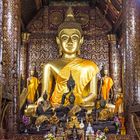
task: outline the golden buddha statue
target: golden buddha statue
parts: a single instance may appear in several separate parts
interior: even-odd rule
[[[120,89],[119,87],[117,97],[115,103],[115,107],[114,111],[115,115],[116,113],[120,114],[124,112],[123,103],[123,95],[121,87]]]
[[[80,122],[78,120],[77,116],[71,116],[70,123],[69,121],[67,125],[69,125],[66,127],[70,128],[73,128],[75,125],[76,128],[80,128]]]
[[[102,78],[100,90],[101,91],[101,95],[104,100],[108,102],[109,100],[109,96],[111,89],[112,91],[113,82],[112,78],[108,76],[108,70],[104,70],[104,77]]]
[[[30,72],[30,76],[27,80],[27,102],[30,103],[34,103],[35,101],[35,96],[39,83],[40,85],[40,80],[39,82],[38,77],[37,79],[34,75],[34,70],[31,70]]]
[[[30,105],[29,107],[28,105],[28,111],[26,108],[24,112],[26,113],[24,114],[28,114],[26,115],[29,116],[29,114],[33,114],[35,113],[37,105],[35,104],[33,103],[35,103],[37,99],[34,97],[36,97],[36,93],[39,98],[38,87],[40,83],[39,79],[36,77],[35,76],[34,72],[35,73],[34,69],[31,69],[30,71],[30,75],[27,79],[27,88],[25,87],[24,86],[22,92],[21,90],[20,99],[20,109],[22,109],[22,108],[26,102],[27,100],[27,105],[31,104]],[[32,113],[33,111],[34,113]]]
[[[71,75],[75,82],[75,86],[73,90],[73,91],[75,98],[75,103],[73,104],[86,106],[88,104],[93,104],[95,99],[96,99],[97,91],[96,87],[97,85],[96,75],[99,71],[99,70],[96,64],[92,61],[83,59],[78,57],[78,55],[80,52],[80,48],[83,43],[83,32],[81,27],[80,24],[75,21],[74,15],[72,10],[70,6],[67,12],[65,20],[59,27],[58,30],[58,36],[56,37],[56,41],[58,45],[61,58],[57,59],[58,60],[53,60],[48,63],[44,65],[43,73],[42,88],[42,93],[46,92],[48,93],[48,97],[52,106],[54,107],[58,107],[61,103],[62,96],[63,94],[68,92],[67,82],[69,79],[71,73]],[[66,106],[70,103],[66,102],[65,104]],[[54,87],[53,83],[55,83]]]

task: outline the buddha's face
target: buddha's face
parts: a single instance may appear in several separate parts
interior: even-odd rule
[[[57,38],[57,42],[58,44],[61,48],[63,53],[68,54],[76,54],[76,53],[83,42],[83,39],[80,32],[78,31],[80,30],[74,29],[63,29],[59,34],[59,36]]]
[[[34,70],[31,70],[30,73],[31,76],[34,76]]]
[[[104,74],[107,75],[108,74],[108,70],[104,70]]]
[[[118,92],[121,93],[122,91],[121,87],[120,89],[119,87]]]

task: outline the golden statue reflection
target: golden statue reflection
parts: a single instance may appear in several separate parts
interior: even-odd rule
[[[96,85],[97,87],[96,75],[99,71],[99,70],[96,64],[92,61],[83,59],[78,57],[78,54],[80,54],[80,48],[83,43],[83,32],[81,28],[80,24],[75,21],[72,9],[70,8],[69,8],[66,15],[65,21],[59,26],[58,31],[58,36],[56,37],[56,41],[58,45],[61,58],[56,60],[53,60],[48,63],[44,65],[43,75],[42,86],[42,93],[47,92],[48,94],[48,98],[50,102],[53,107],[59,107],[63,94],[68,92],[67,82],[71,74],[75,82],[75,86],[73,92],[75,96],[75,104],[85,106],[88,104],[92,105],[97,95],[97,90]],[[55,83],[55,86],[53,86],[53,83]]]

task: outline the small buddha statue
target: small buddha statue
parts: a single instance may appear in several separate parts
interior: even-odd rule
[[[74,125],[71,131],[71,134],[68,134],[67,138],[70,140],[80,140],[81,138],[81,137],[78,133],[76,126]]]
[[[37,79],[34,75],[34,70],[31,70],[30,72],[30,76],[27,80],[27,101],[30,105],[31,104],[35,102],[35,95],[37,91],[38,87],[39,83],[40,85],[40,80],[39,82],[38,77]]]
[[[57,128],[57,136],[63,136],[64,134],[64,127],[61,121],[59,125]]]
[[[80,139],[78,137],[78,133],[76,127],[74,126],[72,130],[72,136],[73,140],[75,140]]]
[[[61,104],[63,94],[69,92],[69,90],[67,86],[67,81],[69,80],[70,74],[71,74],[75,82],[75,86],[73,90],[73,92],[75,99],[74,104],[77,105],[85,106],[94,104],[97,94],[97,90],[96,88],[97,84],[96,75],[99,71],[99,70],[96,64],[92,61],[80,58],[78,56],[80,53],[80,48],[83,43],[83,32],[81,27],[80,24],[75,21],[74,15],[71,7],[70,7],[67,12],[65,20],[59,27],[58,30],[58,36],[56,37],[56,41],[58,45],[60,54],[60,58],[56,60],[53,60],[48,63],[44,65],[42,83],[42,92],[43,94],[45,90],[48,93],[50,101],[52,106],[56,108],[60,106]]]
[[[74,105],[75,97],[73,93],[73,90],[75,86],[75,81],[73,79],[71,73],[68,81],[67,80],[67,85],[69,92],[63,94],[62,96],[61,105],[64,105],[66,100],[67,104],[66,102],[67,105],[69,103],[72,107]],[[69,97],[68,98],[68,96],[69,96]]]
[[[78,120],[77,116],[71,116],[70,122],[68,122],[68,128],[74,128],[72,127],[80,128],[80,124]]]
[[[125,119],[123,115],[120,115],[119,118],[121,124],[120,131],[121,135],[126,135],[125,120]]]
[[[36,108],[35,102],[36,102],[38,97],[39,97],[38,87],[40,83],[39,79],[35,76],[35,70],[33,69],[30,70],[30,75],[27,79],[27,88],[24,87],[22,91],[21,90],[20,99],[20,109],[24,108],[25,106],[26,105],[32,105],[28,108],[31,108],[28,110],[32,111],[30,110],[35,110]],[[26,113],[28,114],[28,113],[30,114],[31,112]],[[26,103],[26,102],[27,100],[27,104],[24,103]],[[25,80],[24,83],[25,85]]]
[[[46,114],[44,115],[49,115],[50,112],[52,115],[53,111],[54,110],[50,111],[52,110],[49,110],[50,106],[50,104],[47,98],[47,93],[44,93],[43,96],[43,98],[39,98],[37,104],[36,113],[38,116],[41,115]]]
[[[116,113],[120,114],[124,112],[123,103],[123,95],[121,87],[120,89],[119,87],[117,97],[115,103],[115,107],[114,111],[115,115]]]
[[[75,97],[73,93],[74,88],[75,86],[75,82],[72,77],[70,73],[70,78],[69,82],[70,80],[69,85],[70,85],[69,90],[70,90],[69,103],[72,107],[73,106],[75,101]]]
[[[86,134],[87,135],[92,134],[90,135],[94,135],[94,131],[92,127],[90,122],[89,122],[87,127]]]
[[[108,103],[109,101],[109,96],[111,91],[113,95],[112,89],[113,83],[113,82],[112,78],[109,76],[108,75],[108,70],[105,69],[104,72],[104,78],[103,76],[101,80],[101,84],[100,89],[101,93],[100,93],[102,98]]]

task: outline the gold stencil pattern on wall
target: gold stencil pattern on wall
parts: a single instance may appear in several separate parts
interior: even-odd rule
[[[60,25],[58,24],[62,23],[63,19],[63,17],[62,13],[55,11],[52,13],[51,12],[50,19],[50,23],[54,25]]]

